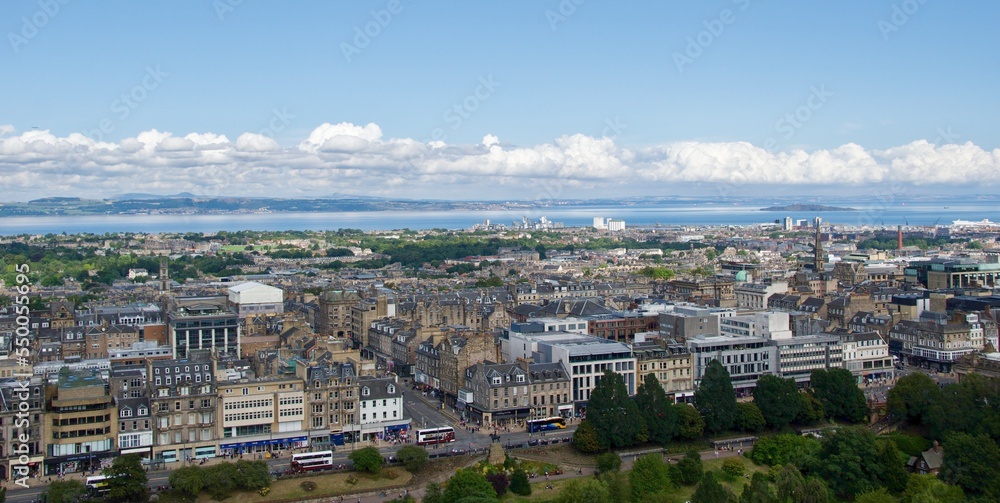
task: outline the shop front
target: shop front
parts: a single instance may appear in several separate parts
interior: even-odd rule
[[[226,439],[220,446],[220,450],[223,456],[236,457],[245,454],[264,453],[268,453],[280,450],[286,450],[300,448],[309,446],[309,437],[305,436],[294,436],[296,437],[277,438],[247,439],[240,441],[232,441],[232,439]]]

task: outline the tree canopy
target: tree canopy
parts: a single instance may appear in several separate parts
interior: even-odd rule
[[[695,393],[694,400],[695,406],[704,418],[705,427],[710,431],[716,433],[730,429],[735,425],[737,413],[737,403],[729,372],[724,367],[718,360],[712,360],[707,367]]]
[[[614,448],[632,446],[647,440],[646,425],[634,400],[630,397],[622,376],[610,370],[606,370],[591,394],[587,409],[587,420],[592,422],[602,445]]]
[[[768,374],[760,377],[753,392],[754,402],[759,409],[769,427],[779,430],[784,428],[791,424],[799,412],[800,405],[797,387],[794,380],[782,378],[775,375]]]
[[[664,446],[674,439],[679,433],[679,429],[677,413],[660,383],[653,373],[648,373],[638,389],[635,398],[635,402],[647,427],[648,435],[650,441]]]

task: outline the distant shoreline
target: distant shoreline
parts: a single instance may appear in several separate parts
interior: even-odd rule
[[[790,212],[813,211],[821,211],[825,212],[842,211],[844,212],[859,211],[854,208],[821,205],[809,204],[790,204],[792,205],[774,206],[763,208],[759,211],[767,211],[771,212],[784,211]]]

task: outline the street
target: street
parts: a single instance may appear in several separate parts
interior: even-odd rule
[[[452,454],[453,451],[468,451],[479,449],[484,454],[490,443],[489,432],[485,427],[479,433],[470,433],[459,425],[457,419],[439,408],[440,399],[422,396],[421,392],[406,388],[403,393],[404,405],[404,413],[413,419],[413,429],[410,438],[415,440],[415,430],[433,427],[451,426],[455,428],[456,441],[448,444],[427,446],[427,450],[432,457]],[[500,433],[500,441],[506,447],[559,439],[569,439],[577,425],[571,424],[564,430],[550,432],[545,435],[535,434],[530,435],[522,428],[510,433]],[[8,485],[7,501],[14,503],[30,503],[39,499],[46,486],[42,481],[48,482],[49,477],[41,479],[32,479],[28,489]],[[169,485],[169,476],[173,471],[185,465],[181,462],[169,463],[167,469],[148,472],[149,486],[152,488]],[[337,447],[334,453],[334,464],[345,464],[350,467],[352,463],[347,459],[352,451],[374,444],[357,443]],[[269,472],[283,472],[289,468],[290,454],[283,453],[281,457],[265,460],[268,466]],[[404,445],[390,444],[380,442],[377,447],[384,457],[392,456]],[[210,459],[205,466],[221,463],[230,459],[218,457]],[[86,478],[82,473],[69,474],[64,478],[82,480]],[[369,497],[362,501],[378,501],[379,498]]]

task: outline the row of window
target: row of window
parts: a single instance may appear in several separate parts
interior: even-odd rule
[[[273,419],[273,411],[267,410],[269,411],[259,411],[228,414],[223,415],[226,422],[235,421],[241,421],[257,419]]]
[[[109,425],[108,427],[92,429],[53,432],[52,439],[64,439],[98,435],[111,433]]]
[[[103,415],[57,419],[52,419],[52,426],[64,426],[88,424],[110,421],[110,414],[105,414]]]
[[[382,411],[382,419],[388,419],[388,415],[386,411]],[[378,418],[377,413],[372,413],[371,420],[377,420]],[[367,414],[363,412],[362,417],[362,421],[368,420]],[[392,414],[392,418],[397,418],[397,411],[393,409]]]
[[[230,410],[265,407],[273,407],[273,399],[261,399],[257,400],[250,400],[238,402],[228,402],[224,404],[224,410]]]

